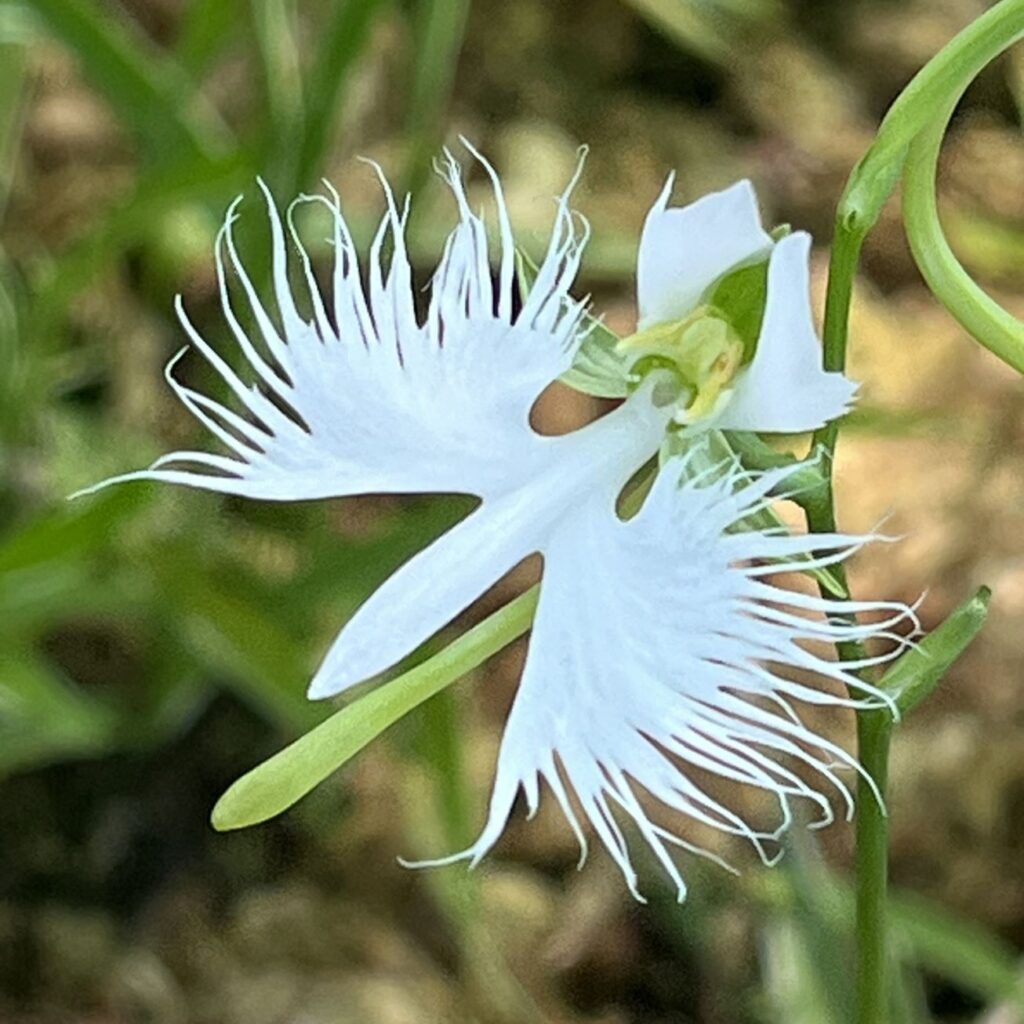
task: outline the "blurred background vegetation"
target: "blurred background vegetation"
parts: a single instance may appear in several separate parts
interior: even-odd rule
[[[581,142],[592,152],[576,202],[595,230],[581,285],[622,331],[633,326],[632,268],[641,218],[672,167],[683,199],[750,175],[769,219],[811,229],[824,247],[839,189],[887,106],[921,63],[987,5],[973,0],[207,0],[5,0],[0,12],[0,1017],[10,1023],[417,1024],[424,1022],[836,1022],[849,1019],[850,829],[839,825],[768,874],[726,845],[742,877],[690,863],[691,901],[677,908],[645,870],[651,906],[634,906],[603,855],[577,874],[571,834],[550,806],[527,828],[517,819],[497,852],[479,872],[406,873],[393,856],[441,853],[465,840],[480,823],[498,736],[524,654],[520,644],[416,713],[283,819],[244,834],[214,835],[207,814],[226,784],[326,713],[303,698],[310,671],[347,613],[400,562],[466,511],[458,499],[362,499],[278,507],[137,484],[68,505],[68,492],[198,438],[160,374],[183,340],[171,310],[177,290],[208,337],[223,339],[210,245],[228,201],[244,191],[242,235],[253,266],[265,274],[266,238],[253,182],[262,173],[282,201],[331,178],[364,239],[381,211],[378,186],[356,154],[377,158],[398,183],[417,192],[412,248],[424,283],[452,212],[429,167],[438,146],[464,132],[499,165],[525,246],[539,245]],[[896,734],[893,788],[894,1021],[1024,1022],[1024,396],[1014,374],[973,344],[932,302],[915,272],[893,208],[869,244],[854,317],[853,361],[864,399],[840,445],[840,513],[848,528],[869,528],[885,515],[903,543],[859,558],[853,580],[860,594],[911,599],[927,587],[926,626],[983,582],[996,592],[989,626],[938,695]],[[1024,61],[1018,48],[975,83],[953,125],[942,172],[947,230],[970,269],[1016,311],[1024,272]],[[539,415],[556,431],[595,414],[596,403],[562,389],[546,397]],[[464,618],[495,608],[536,572],[528,565]],[[185,360],[184,378],[209,385],[198,360]]]

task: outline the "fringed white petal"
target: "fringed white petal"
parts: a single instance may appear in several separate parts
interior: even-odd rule
[[[639,248],[637,282],[640,330],[658,323],[680,319],[692,311],[708,288],[731,268],[769,251],[773,241],[762,227],[755,194],[749,181],[741,181],[725,190],[707,195],[684,207],[668,209],[668,203],[674,181],[673,174],[646,218]]]
[[[674,458],[663,468],[640,513],[627,523],[617,518],[607,497],[594,497],[563,523],[544,548],[545,567],[540,600],[523,679],[506,727],[486,826],[474,846],[451,858],[478,862],[499,837],[521,788],[531,811],[537,806],[541,779],[547,782],[582,843],[584,832],[567,794],[571,786],[579,808],[636,893],[636,874],[617,817],[632,821],[684,898],[685,884],[670,854],[672,846],[695,847],[649,819],[639,795],[644,791],[670,810],[750,841],[766,863],[778,857],[777,841],[794,819],[793,801],[808,801],[823,826],[834,818],[826,792],[833,791],[852,814],[853,796],[837,768],[859,769],[852,755],[803,724],[792,701],[849,707],[888,705],[887,697],[852,674],[856,664],[828,661],[804,643],[889,636],[904,619],[916,624],[912,611],[903,605],[827,600],[782,589],[765,580],[768,574],[796,571],[822,547],[843,560],[870,537],[765,534],[735,528],[785,483],[791,469],[750,476],[732,465],[691,480],[686,456]],[[772,794],[779,807],[778,821],[768,828],[749,822],[719,791],[709,792],[690,769]],[[809,673],[852,689],[859,698],[794,680]],[[854,626],[836,619],[847,611],[880,613],[884,621]],[[898,643],[878,661],[894,657],[902,647]]]
[[[718,428],[766,432],[793,433],[813,430],[844,414],[853,401],[858,386],[842,374],[823,371],[821,347],[814,325],[810,301],[809,278],[810,236],[798,231],[777,243],[770,258],[767,288],[767,304],[755,354],[750,365],[737,380],[732,399],[714,423]]]
[[[263,185],[272,234],[274,313],[264,307],[239,257],[233,235],[236,201],[217,239],[216,259],[224,317],[246,366],[240,372],[195,330],[178,300],[177,311],[191,342],[228,386],[231,407],[170,380],[179,399],[231,453],[221,457],[180,450],[164,457],[147,470],[122,475],[97,486],[133,479],[154,479],[269,500],[292,500],[363,493],[450,491],[485,495],[503,492],[531,474],[537,439],[528,423],[529,411],[539,393],[570,366],[581,336],[582,305],[569,298],[585,239],[568,206],[568,190],[559,201],[549,247],[532,290],[519,315],[513,316],[514,243],[498,178],[484,161],[494,186],[501,252],[496,286],[492,279],[485,222],[469,208],[458,165],[447,152],[440,172],[451,188],[460,214],[433,279],[425,322],[418,323],[405,237],[407,206],[400,210],[382,174],[387,210],[367,256],[367,287],[361,281],[359,260],[336,193],[300,199],[325,205],[333,220],[334,259],[331,316],[317,291],[308,256],[297,239],[289,207],[287,231],[268,191]],[[311,320],[299,313],[288,277],[288,238],[294,243],[310,293]],[[237,278],[258,337],[248,336],[228,293],[229,269]],[[392,253],[385,267],[383,252],[387,241]]]

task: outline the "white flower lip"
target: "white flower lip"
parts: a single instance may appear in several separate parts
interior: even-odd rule
[[[647,842],[684,899],[687,887],[669,852],[673,846],[694,850],[693,844],[652,821],[641,801],[647,796],[705,826],[748,839],[764,862],[772,864],[782,849],[775,844],[794,819],[793,801],[804,800],[817,810],[819,828],[834,820],[830,803],[816,787],[768,755],[785,755],[815,774],[817,782],[838,794],[851,816],[854,798],[836,767],[862,771],[852,755],[803,724],[792,702],[851,707],[890,707],[890,699],[852,674],[861,664],[830,661],[807,650],[806,643],[889,637],[895,644],[878,663],[901,654],[905,641],[892,632],[902,621],[917,622],[910,608],[894,603],[835,601],[788,591],[768,582],[771,575],[842,562],[870,538],[838,534],[795,536],[731,529],[771,502],[770,492],[784,487],[792,468],[752,476],[732,465],[695,475],[685,455],[666,464],[638,516],[623,523],[600,498],[580,507],[545,548],[544,579],[524,674],[503,738],[487,825],[471,848],[427,865],[465,859],[475,866],[499,838],[521,788],[531,814],[537,809],[543,779],[561,806],[586,853],[584,831],[567,792],[567,782],[576,794],[576,805],[618,865],[634,896],[641,899],[627,846],[614,812],[629,819]],[[760,829],[689,777],[689,767],[776,797],[780,812],[776,829]],[[790,673],[808,673],[863,694],[859,700],[793,681]],[[839,624],[834,617],[849,610],[882,613],[882,621],[858,626]]]
[[[700,444],[664,464],[640,512],[626,523],[616,516],[616,499],[629,477],[657,452],[672,410],[655,408],[647,384],[613,412],[571,435],[543,438],[529,427],[529,410],[540,392],[568,368],[582,340],[585,305],[570,296],[586,239],[568,207],[570,187],[557,201],[551,239],[530,293],[514,312],[514,241],[497,174],[470,146],[491,179],[497,213],[500,257],[496,283],[491,274],[486,224],[470,207],[457,163],[447,152],[440,171],[453,192],[459,216],[435,271],[426,318],[417,321],[404,236],[407,215],[381,175],[387,209],[365,263],[368,286],[336,192],[297,201],[323,203],[333,218],[335,256],[328,312],[288,213],[285,226],[262,182],[272,231],[275,316],[262,305],[234,246],[235,203],[217,240],[216,257],[225,320],[252,373],[243,380],[177,309],[193,345],[223,378],[241,413],[177,382],[169,365],[167,379],[182,402],[231,454],[173,451],[146,469],[101,483],[151,479],[266,500],[294,500],[365,493],[449,491],[479,495],[483,503],[470,516],[406,563],[365,602],[337,637],[310,686],[310,697],[328,697],[390,668],[448,623],[509,568],[534,551],[545,558],[541,595],[524,674],[502,743],[488,819],[476,844],[449,859],[477,862],[499,838],[520,789],[534,811],[544,779],[586,851],[585,819],[640,897],[620,818],[631,820],[683,897],[687,888],[669,849],[704,850],[648,818],[644,794],[703,825],[749,839],[766,862],[774,860],[773,844],[793,819],[792,801],[806,800],[818,809],[820,825],[833,818],[829,799],[775,757],[797,760],[852,810],[852,797],[835,766],[858,767],[849,754],[802,724],[792,701],[852,707],[883,704],[886,698],[851,675],[855,665],[826,661],[805,644],[882,636],[899,641],[892,630],[914,614],[903,605],[828,600],[783,590],[767,580],[772,573],[842,561],[869,538],[735,529],[786,485],[787,469],[759,475],[703,463]],[[746,181],[680,209],[668,209],[671,178],[644,225],[637,288],[643,318],[677,317],[734,264],[770,251],[768,302],[758,348],[716,425],[760,431],[809,429],[846,410],[855,388],[844,376],[822,372],[807,290],[808,238],[800,233],[774,245],[760,224],[752,188]],[[781,812],[777,828],[759,828],[689,777],[688,767],[774,795]],[[301,317],[287,280],[289,232],[309,285],[313,317]],[[260,336],[251,340],[241,327],[228,293],[228,268],[236,274]],[[863,694],[860,701],[792,680],[791,672],[808,673]],[[840,612],[882,612],[881,624],[838,625]],[[393,252],[385,268],[381,253],[389,236]]]

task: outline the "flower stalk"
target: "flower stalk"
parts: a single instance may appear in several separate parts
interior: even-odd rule
[[[904,181],[903,211],[909,242],[928,285],[951,313],[983,346],[1024,373],[1024,327],[978,287],[958,262],[943,235],[938,218],[935,175],[941,140],[956,104],[978,73],[995,57],[1024,37],[1024,0],[1002,0],[965,29],[919,72],[889,110],[869,151],[852,172],[838,208],[830,262],[823,335],[825,370],[841,372],[845,369],[852,290],[862,245],[902,173]],[[887,1021],[889,988],[886,919],[888,864],[888,822],[882,805],[873,798],[868,778],[858,783],[859,812],[856,823],[856,864],[857,1024],[883,1024]],[[858,714],[858,757],[878,793],[885,794],[893,720],[883,712],[862,709]],[[836,528],[832,479],[832,459],[838,436],[838,422],[829,422],[816,433],[815,442],[825,454],[821,500],[804,509],[811,532],[833,532]],[[835,645],[842,659],[854,658],[863,653],[856,641]],[[845,583],[842,565],[835,574]]]

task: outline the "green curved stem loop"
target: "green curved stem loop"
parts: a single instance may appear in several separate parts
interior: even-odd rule
[[[914,163],[919,167],[927,140],[915,143],[915,139],[935,124],[937,112],[948,111],[975,78],[993,59],[1024,37],[1024,0],[1001,0],[961,32],[921,69],[893,104],[879,128],[876,139],[851,174],[837,208],[824,322],[824,360],[827,370],[844,369],[852,286],[864,238],[876,223],[884,205],[904,169],[911,146],[915,147]],[[829,425],[817,433],[816,442],[829,453],[835,448],[836,425]]]
[[[879,128],[875,141],[851,174],[839,206],[837,219],[864,236],[877,220],[883,206],[900,176],[908,147],[923,128],[951,101],[962,94],[977,76],[995,57],[1024,37],[1024,0],[1001,0],[962,31],[920,70],[892,105]]]
[[[903,212],[907,237],[917,264],[931,290],[955,319],[980,343],[1019,372],[1024,374],[1024,324],[1004,309],[973,280],[957,259],[946,238],[939,218],[936,185],[937,164],[944,135],[956,102],[949,104],[943,116],[937,118],[916,136],[909,149],[904,170]]]

